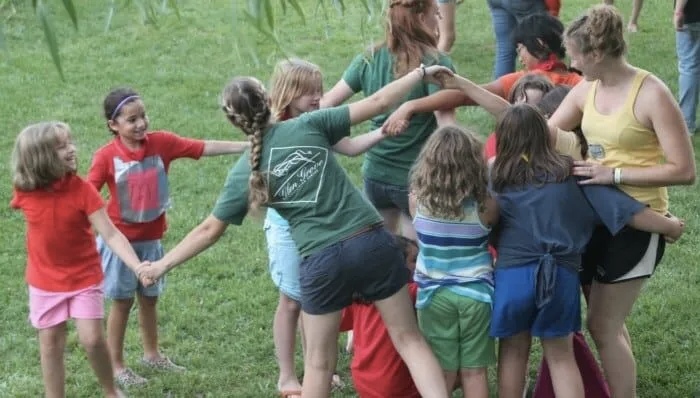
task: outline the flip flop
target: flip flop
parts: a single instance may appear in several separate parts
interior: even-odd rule
[[[283,390],[285,391],[280,391],[279,394],[280,398],[289,398],[295,396],[301,397],[302,392],[299,390]]]

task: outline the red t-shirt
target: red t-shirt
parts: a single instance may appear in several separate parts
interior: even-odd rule
[[[72,174],[52,184],[48,189],[29,191],[14,190],[10,204],[12,208],[21,210],[26,220],[26,236],[27,258],[26,280],[29,285],[42,290],[54,292],[67,292],[79,290],[98,284],[104,279],[93,231],[88,216],[104,207],[104,202],[96,189],[78,176]]]
[[[169,190],[167,178],[170,163],[176,158],[186,158],[199,159],[203,154],[205,142],[201,140],[184,138],[170,132],[162,131],[148,132],[142,147],[136,151],[132,151],[124,145],[118,137],[102,147],[95,153],[87,178],[99,191],[106,182],[109,190],[108,215],[118,229],[131,241],[137,241],[161,239],[166,229],[165,211],[169,204]]]
[[[559,0],[545,0],[545,6],[549,14],[555,17],[558,17],[561,7],[561,1]]]
[[[392,342],[378,310],[374,305],[354,303],[343,310],[341,322],[341,331],[354,330],[354,335],[351,368],[352,376],[356,391],[360,398],[421,398],[419,394],[407,367],[396,350]],[[417,287],[416,283],[409,283],[409,293],[414,304],[416,299]]]
[[[567,85],[572,87],[579,83],[583,79],[582,76],[574,72],[568,72],[562,73],[554,71],[549,71],[539,70],[524,71],[519,71],[507,74],[499,78],[498,79],[502,87],[505,99],[509,98],[513,87],[520,78],[529,73],[533,73],[542,74],[549,78],[554,85]]]

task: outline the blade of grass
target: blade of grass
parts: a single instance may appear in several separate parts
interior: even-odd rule
[[[63,0],[64,7],[68,13],[73,23],[75,29],[77,30],[78,28],[78,22],[76,10],[72,0]]]
[[[65,81],[65,77],[63,71],[59,52],[58,43],[54,31],[51,26],[46,6],[40,1],[38,1],[36,7],[36,11],[45,35],[46,41],[49,48],[50,54],[57,69],[61,79]]]

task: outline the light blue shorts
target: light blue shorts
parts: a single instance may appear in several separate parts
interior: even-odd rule
[[[269,263],[269,271],[274,284],[284,295],[296,301],[301,301],[300,274],[300,265],[302,260],[298,251],[296,244],[292,238],[289,225],[281,225],[270,221],[269,217],[265,219],[264,228],[268,247]]]
[[[160,278],[155,284],[149,287],[145,287],[139,282],[137,277],[133,271],[107,246],[102,238],[98,235],[97,242],[97,248],[100,255],[104,276],[104,296],[110,299],[129,299],[133,298],[136,292],[143,296],[150,297],[157,297],[161,295],[163,291],[165,283],[164,278]],[[141,261],[156,261],[162,258],[164,254],[162,245],[160,240],[152,240],[148,241],[140,241],[130,242],[135,252]]]

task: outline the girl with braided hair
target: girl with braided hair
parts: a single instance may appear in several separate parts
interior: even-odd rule
[[[367,98],[349,105],[309,112],[290,120],[275,123],[271,116],[270,99],[261,83],[252,77],[236,77],[223,89],[222,108],[229,121],[251,138],[251,147],[231,170],[224,187],[211,215],[192,231],[170,252],[142,272],[144,278],[156,278],[214,244],[230,224],[241,224],[248,211],[264,206],[273,208],[289,222],[292,236],[303,259],[300,268],[301,304],[306,337],[305,374],[302,390],[304,397],[329,397],[332,375],[337,359],[337,340],[342,309],[352,303],[355,295],[374,302],[380,312],[395,346],[407,365],[422,397],[448,397],[438,363],[417,327],[414,311],[406,286],[409,278],[402,254],[393,237],[382,225],[381,217],[352,183],[331,152],[331,147],[349,134],[351,126],[388,111],[422,80],[437,83],[436,73],[446,85],[452,84],[451,71],[442,66],[418,67]]]
[[[439,51],[437,34],[439,13],[436,0],[389,0],[385,30],[385,40],[368,51],[356,56],[345,71],[341,80],[323,97],[323,101],[332,105],[340,104],[361,90],[365,96],[369,96],[396,79],[404,75],[421,64],[432,65],[442,65],[454,70],[451,59]],[[407,127],[401,135],[391,140],[383,141],[369,150],[364,159],[362,170],[365,194],[381,215],[386,225],[391,231],[415,240],[415,233],[411,220],[408,203],[408,179],[409,171],[424,143],[437,126],[439,120],[441,124],[455,122],[452,110],[433,113],[437,106],[433,109],[426,109],[407,120]],[[437,86],[421,85],[413,88],[403,101],[422,98],[439,90]],[[390,114],[386,112],[372,118],[372,130],[381,127]]]

